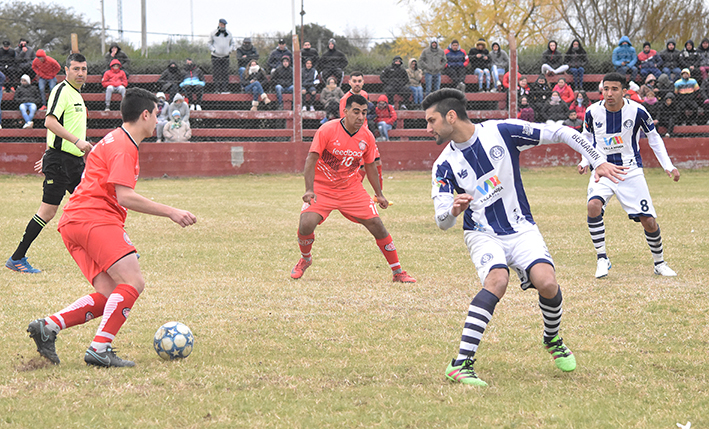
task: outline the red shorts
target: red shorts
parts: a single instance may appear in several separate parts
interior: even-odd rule
[[[95,224],[83,222],[70,222],[61,226],[59,230],[66,247],[84,275],[92,284],[95,277],[102,272],[106,271],[115,263],[128,254],[136,252],[135,248],[128,236],[121,226],[106,224]]]
[[[312,204],[304,203],[300,213],[312,212],[319,214],[323,218],[320,224],[326,220],[332,210],[338,210],[346,218],[353,222],[358,223],[357,219],[371,219],[379,216],[376,204],[367,193],[365,189],[361,186],[357,186],[345,190],[326,193],[321,190],[316,190],[316,203]]]

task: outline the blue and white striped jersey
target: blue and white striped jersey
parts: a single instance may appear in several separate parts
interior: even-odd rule
[[[606,161],[581,134],[569,127],[533,123],[517,120],[488,121],[475,125],[475,132],[468,141],[460,143],[451,141],[438,157],[432,169],[432,195],[436,212],[436,223],[443,229],[448,229],[456,223],[456,217],[451,214],[454,197],[454,193],[471,195],[474,199],[464,213],[464,229],[481,231],[494,235],[509,235],[531,229],[534,222],[523,186],[520,173],[519,160],[520,151],[541,144],[564,142],[584,155],[595,168]]]
[[[607,161],[616,165],[629,167],[628,172],[643,167],[642,159],[639,150],[639,142],[642,130],[647,135],[650,145],[663,168],[670,171],[674,169],[663,142],[656,130],[652,118],[645,108],[641,104],[625,98],[623,107],[618,112],[611,112],[606,109],[604,100],[594,103],[587,108],[584,121],[583,134],[605,157]]]

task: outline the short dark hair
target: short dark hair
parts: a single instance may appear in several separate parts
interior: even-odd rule
[[[67,58],[65,63],[66,67],[70,67],[72,61],[79,62],[85,62],[87,61],[85,57],[85,56],[80,53],[71,53]]]
[[[621,74],[616,72],[612,72],[607,74],[606,74],[603,79],[602,83],[609,82],[617,82],[621,84],[621,88],[624,88],[626,85],[626,81],[625,77],[621,76]]]
[[[351,107],[352,103],[356,103],[361,105],[368,106],[368,102],[366,98],[361,95],[357,94],[352,94],[346,101],[345,108],[347,108]]]
[[[350,74],[350,78],[353,77],[362,76],[362,77],[364,76],[362,72],[358,71],[354,71]]]
[[[152,112],[158,101],[157,97],[153,93],[141,88],[128,88],[122,101],[120,106],[123,122],[129,123],[137,121],[144,110]]]
[[[453,110],[460,120],[469,121],[466,110],[466,97],[464,93],[456,89],[448,88],[444,88],[430,94],[422,101],[422,109],[427,110],[432,107],[444,117],[449,111]]]

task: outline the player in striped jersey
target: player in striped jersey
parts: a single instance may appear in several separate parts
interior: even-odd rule
[[[485,329],[499,300],[504,296],[509,280],[509,267],[513,268],[520,279],[523,291],[533,286],[537,290],[544,323],[543,343],[558,368],[564,371],[573,371],[576,366],[575,356],[564,344],[559,332],[562,309],[562,294],[556,280],[552,258],[533,219],[520,176],[519,161],[520,151],[540,144],[564,142],[588,159],[595,168],[595,175],[605,177],[614,182],[622,180],[623,168],[606,162],[601,155],[581,134],[570,128],[556,125],[534,124],[518,120],[490,121],[475,125],[468,119],[465,107],[465,95],[458,90],[444,89],[430,94],[423,102],[428,131],[433,134],[439,144],[448,144],[434,163],[432,171],[432,197],[434,201],[436,221],[441,230],[455,226],[457,216],[463,214],[464,239],[483,286],[471,302],[463,331],[458,356],[447,366],[446,375],[450,380],[472,385],[488,386],[478,378],[473,368],[474,357]]]
[[[678,169],[674,167],[668,155],[662,139],[655,128],[653,120],[642,105],[624,98],[625,90],[625,78],[617,73],[610,73],[604,76],[602,87],[604,100],[592,104],[586,111],[583,133],[610,163],[629,168],[624,182],[616,183],[603,179],[597,182],[591,179],[588,188],[587,219],[589,231],[597,254],[597,269],[594,277],[599,278],[607,276],[611,265],[606,253],[603,215],[608,201],[614,194],[631,220],[641,223],[654,260],[654,273],[663,276],[677,276],[664,260],[662,242],[659,226],[655,220],[656,214],[644,175],[642,160],[639,151],[639,143],[641,131],[647,135],[649,144],[663,169],[676,182],[681,177]],[[583,159],[577,169],[581,175],[588,170],[588,163]]]

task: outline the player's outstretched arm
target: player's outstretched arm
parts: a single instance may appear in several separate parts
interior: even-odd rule
[[[197,219],[194,215],[187,211],[179,209],[152,201],[136,193],[132,188],[125,186],[116,184],[116,193],[119,204],[128,209],[138,212],[157,216],[168,217],[174,222],[183,227],[189,226],[196,223]]]
[[[605,177],[612,181],[612,182],[617,183],[624,180],[623,176],[627,174],[625,170],[629,167],[622,166],[618,166],[609,162],[605,162],[601,164],[594,169],[595,181],[598,182],[601,177]]]

